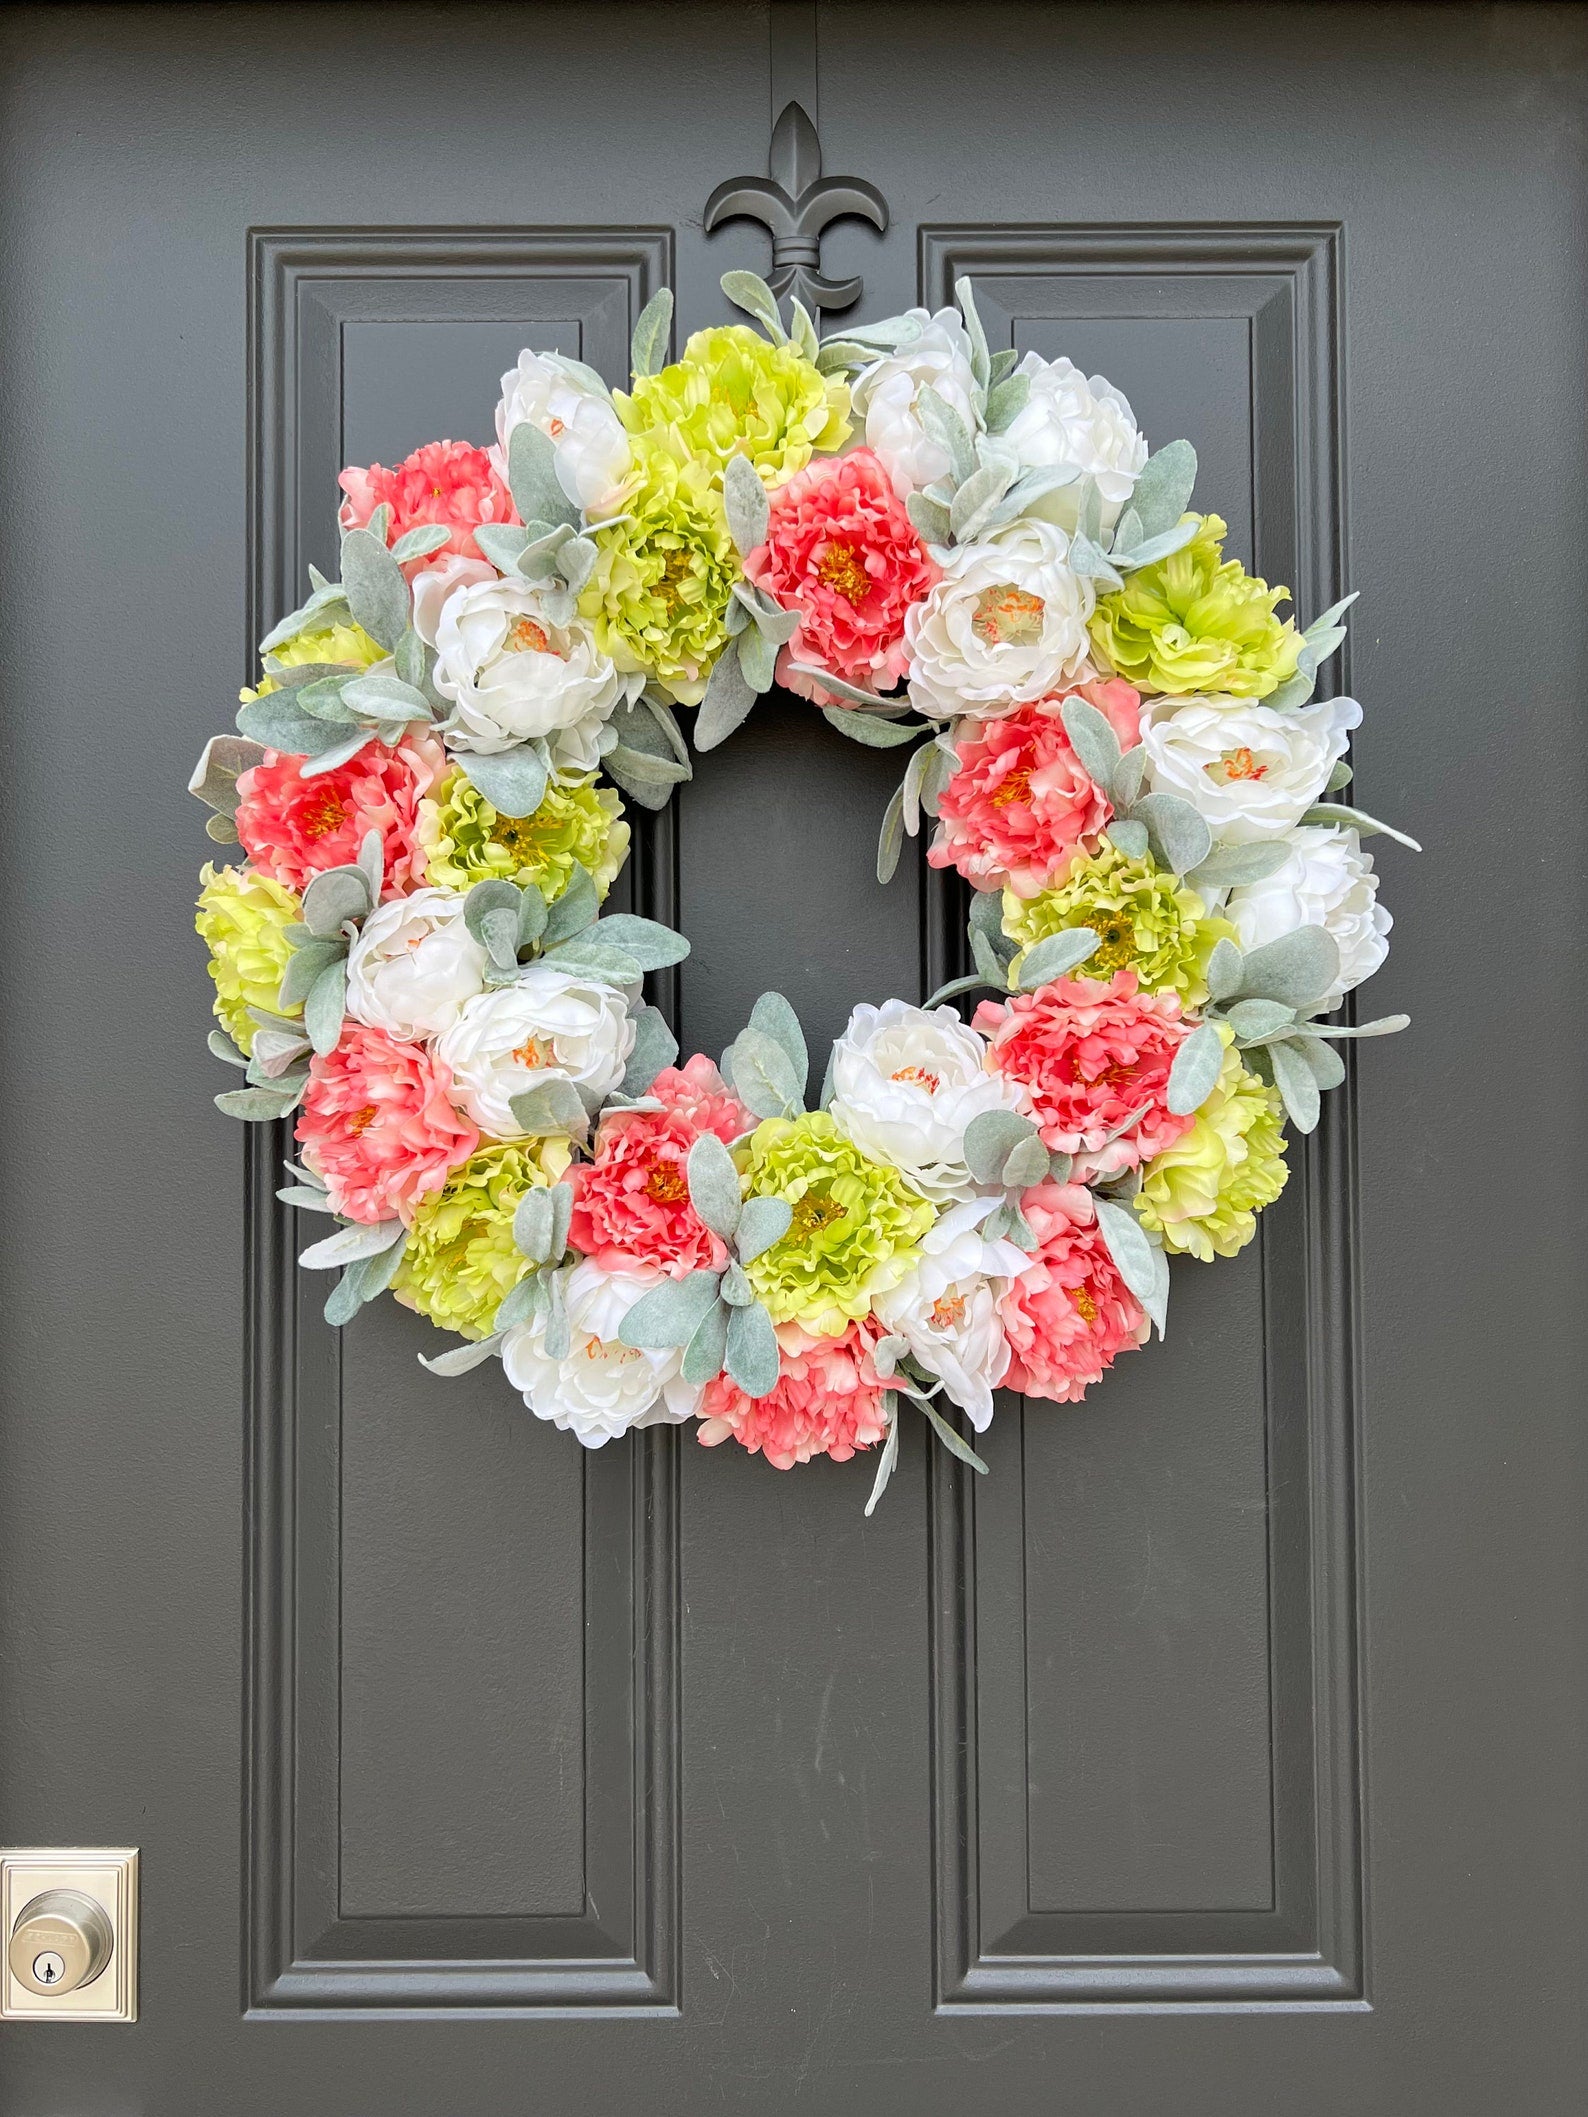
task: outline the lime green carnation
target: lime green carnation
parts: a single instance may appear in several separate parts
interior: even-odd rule
[[[474,1339],[489,1335],[499,1303],[532,1267],[513,1239],[513,1217],[527,1191],[557,1182],[572,1157],[567,1140],[549,1138],[534,1141],[485,1143],[454,1171],[443,1189],[421,1198],[416,1207],[409,1237],[392,1286],[397,1298],[438,1326]]]
[[[1188,1131],[1146,1167],[1134,1207],[1143,1223],[1172,1252],[1190,1253],[1205,1261],[1235,1255],[1255,1234],[1256,1214],[1279,1197],[1287,1179],[1282,1107],[1276,1094],[1248,1070],[1233,1049],[1227,1049],[1219,1080]]]
[[[247,866],[230,867],[207,864],[201,871],[202,888],[197,904],[196,929],[210,951],[209,973],[215,984],[214,1013],[239,1050],[250,1056],[256,1026],[248,1010],[254,1007],[291,1016],[302,1014],[301,1002],[282,1009],[279,1000],[280,982],[292,950],[285,930],[300,918],[300,900],[293,892]]]
[[[386,651],[357,624],[337,624],[299,633],[272,649],[268,661],[278,667],[295,667],[319,664],[346,664],[366,668],[385,658]],[[281,687],[268,669],[255,689],[245,688],[239,694],[243,703],[265,696]]]
[[[635,466],[623,489],[624,518],[596,535],[598,557],[578,603],[580,612],[590,625],[598,645],[620,669],[653,674],[674,698],[686,704],[699,704],[712,665],[727,640],[725,615],[739,565],[726,520],[715,462],[679,462],[663,447],[638,443]]]
[[[646,443],[664,446],[679,463],[704,458],[719,470],[734,453],[748,456],[769,488],[780,484],[807,464],[815,452],[836,452],[850,435],[848,386],[841,379],[824,377],[792,344],[773,345],[745,325],[700,330],[689,338],[681,359],[654,375],[636,378],[632,394],[614,393],[620,419],[631,434]]]
[[[749,1194],[784,1196],[794,1208],[789,1233],[745,1268],[753,1288],[776,1323],[795,1323],[814,1336],[837,1337],[868,1311],[875,1296],[898,1285],[915,1262],[918,1244],[936,1219],[935,1210],[894,1170],[869,1160],[839,1130],[832,1116],[820,1112],[791,1119],[765,1119],[747,1142],[745,1165]]]
[[[577,866],[587,869],[594,878],[603,900],[627,857],[631,835],[617,793],[594,784],[594,776],[550,781],[539,809],[521,820],[502,816],[461,771],[452,770],[433,796],[420,801],[416,834],[425,852],[428,882],[463,892],[482,880],[503,879],[534,883],[549,901],[563,894]]]
[[[1086,926],[1098,933],[1100,946],[1075,975],[1106,979],[1121,969],[1134,970],[1141,990],[1176,992],[1185,1006],[1195,1007],[1207,998],[1206,965],[1220,937],[1236,938],[1234,928],[1222,917],[1208,914],[1202,898],[1170,871],[1160,870],[1149,857],[1133,858],[1106,841],[1098,854],[1077,861],[1060,887],[1026,899],[1004,892],[1002,920],[1004,933],[1021,945],[1013,967],[1018,974],[1026,948],[1066,928]]]
[[[1290,592],[1247,575],[1238,561],[1221,558],[1226,523],[1216,515],[1206,515],[1189,545],[1129,576],[1122,588],[1099,599],[1089,626],[1094,646],[1109,668],[1144,691],[1173,695],[1212,693],[1255,699],[1266,697],[1295,673],[1302,640],[1293,623],[1276,617],[1275,608]]]

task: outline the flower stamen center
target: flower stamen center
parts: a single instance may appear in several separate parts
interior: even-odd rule
[[[533,619],[520,614],[509,627],[507,634],[507,645],[514,652],[532,651],[543,653],[556,653],[544,627]]]
[[[809,1190],[793,1205],[790,1234],[803,1239],[820,1232],[846,1217],[845,1209],[829,1196]]]
[[[942,1330],[956,1329],[963,1321],[966,1307],[965,1296],[950,1293],[939,1298],[930,1312],[930,1320],[934,1328]]]
[[[676,1161],[660,1159],[650,1165],[645,1186],[646,1195],[655,1203],[674,1206],[684,1203],[689,1197],[688,1184]]]
[[[987,645],[1011,644],[1030,645],[1040,640],[1045,609],[1043,598],[1012,584],[990,586],[978,597],[971,622],[973,631]]]
[[[1135,956],[1135,924],[1123,913],[1088,915],[1087,923],[1099,934],[1099,948],[1079,968],[1079,975],[1092,977],[1100,970],[1112,975],[1117,970],[1129,967]]]
[[[929,1095],[935,1095],[941,1085],[941,1077],[920,1066],[909,1065],[891,1073],[890,1078],[895,1081],[910,1083],[924,1087]]]
[[[348,1118],[348,1129],[354,1136],[361,1136],[375,1120],[378,1114],[376,1105],[368,1104]]]
[[[872,582],[855,546],[843,542],[835,541],[830,543],[816,569],[818,579],[857,608],[871,592]]]
[[[528,1069],[537,1070],[553,1062],[555,1054],[551,1046],[531,1035],[524,1043],[512,1051],[511,1056]]]
[[[1209,776],[1220,784],[1263,780],[1270,768],[1266,762],[1260,762],[1249,746],[1239,746],[1224,753],[1205,768]]]
[[[1099,1313],[1097,1304],[1087,1284],[1084,1283],[1071,1291],[1071,1299],[1083,1322],[1089,1326],[1095,1323]]]
[[[1008,774],[990,797],[992,806],[999,809],[1006,808],[1017,801],[1029,805],[1031,800],[1030,771],[1024,767]]]
[[[345,802],[336,790],[328,786],[323,788],[306,803],[300,813],[301,828],[306,836],[318,840],[339,829],[346,820],[348,812]]]

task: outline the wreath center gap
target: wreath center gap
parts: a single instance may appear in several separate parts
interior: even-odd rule
[[[692,1420],[708,1446],[732,1438],[777,1466],[877,1450],[869,1513],[889,1480],[906,1406],[972,1466],[999,1387],[1071,1403],[1167,1319],[1170,1255],[1233,1256],[1286,1183],[1286,1125],[1306,1133],[1344,1072],[1339,1041],[1404,1028],[1402,1015],[1353,1027],[1328,1018],[1386,956],[1388,926],[1365,836],[1415,842],[1341,801],[1358,703],[1313,695],[1352,596],[1298,628],[1273,589],[1223,554],[1224,521],[1191,510],[1196,454],[1184,439],[1150,453],[1124,396],[1065,361],[990,351],[971,295],[821,340],[797,300],[789,326],[762,280],[730,272],[723,289],[758,324],[703,329],[666,365],[673,297],[660,292],[638,321],[628,393],[566,356],[526,351],[504,379],[492,449],[438,440],[396,465],[344,469],[340,568],[262,640],[263,676],[193,774],[212,838],[244,858],[205,869],[197,919],[215,986],[212,1050],[246,1077],[216,1103],[236,1118],[296,1123],[283,1200],[335,1224],[299,1261],[340,1272],[325,1313],[338,1326],[386,1290],[460,1341],[423,1363],[446,1376],[496,1357],[529,1410],[595,1447],[647,1423]],[[908,753],[879,835],[879,878],[931,820],[927,858],[971,882],[974,971],[925,1003],[862,1003],[817,1077],[793,1008],[768,992],[720,1060],[680,1052],[642,980],[688,954],[687,939],[650,919],[600,908],[629,851],[622,799],[662,808],[698,752],[728,739],[776,679],[854,741]]]

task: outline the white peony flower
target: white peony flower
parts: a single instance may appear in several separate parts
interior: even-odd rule
[[[926,598],[910,607],[904,624],[910,657],[910,697],[918,709],[934,717],[995,715],[1015,705],[1054,695],[1089,677],[1087,622],[1096,601],[1092,581],[1078,577],[1068,565],[1069,539],[1063,530],[1045,521],[1021,520],[986,540],[954,550],[945,560],[943,573]]]
[[[1373,974],[1387,957],[1392,917],[1377,903],[1378,877],[1354,830],[1307,826],[1293,832],[1285,864],[1263,880],[1232,890],[1225,913],[1235,927],[1242,948],[1250,951],[1305,925],[1321,925],[1329,931],[1340,951],[1340,978],[1321,1004],[1331,1010],[1349,991]]]
[[[1073,473],[1072,481],[1038,500],[1031,511],[1073,533],[1077,527],[1082,478],[1094,480],[1102,503],[1102,523],[1105,533],[1113,529],[1147,459],[1148,449],[1127,399],[1101,376],[1086,377],[1065,357],[1050,363],[1029,352],[1013,372],[1031,377],[1031,397],[1002,434],[983,444],[986,456],[1005,462],[1020,475],[1037,470],[1064,470]]]
[[[1152,791],[1175,794],[1191,802],[1210,824],[1216,840],[1233,844],[1263,841],[1286,835],[1311,805],[1322,797],[1333,766],[1344,755],[1351,731],[1361,722],[1361,706],[1351,698],[1318,701],[1298,711],[1283,711],[1244,699],[1212,695],[1196,697],[1162,697],[1143,702],[1142,728],[1147,784]]]
[[[538,737],[548,738],[557,770],[582,773],[597,767],[599,731],[618,704],[636,691],[643,679],[621,676],[579,621],[555,625],[545,613],[540,588],[524,579],[496,578],[456,589],[446,600],[436,621],[436,686],[454,705],[444,732],[452,749],[492,754]]]
[[[929,1011],[892,998],[879,1007],[863,1004],[855,1009],[833,1053],[831,1116],[860,1151],[899,1170],[933,1203],[969,1198],[977,1188],[964,1159],[964,1131],[971,1120],[989,1110],[1022,1108],[1020,1085],[986,1069],[984,1041],[947,1005]]]
[[[366,920],[348,955],[346,1007],[355,1020],[406,1042],[437,1036],[452,1026],[464,1005],[482,991],[488,957],[464,924],[464,896],[447,888],[425,887],[376,908]]]
[[[501,1344],[504,1372],[534,1415],[574,1434],[585,1447],[594,1448],[638,1426],[681,1421],[697,1414],[703,1389],[681,1379],[682,1350],[646,1351],[623,1346],[617,1335],[630,1308],[662,1278],[658,1270],[607,1272],[588,1259],[560,1274],[570,1329],[570,1351],[560,1360],[546,1352],[544,1317],[511,1329]]]
[[[978,427],[970,343],[958,311],[950,306],[930,315],[923,307],[907,311],[908,319],[919,326],[917,335],[860,372],[852,386],[852,408],[864,423],[865,441],[882,462],[901,498],[943,477],[951,467],[947,450],[926,434],[916,408],[919,390],[930,385],[963,419],[973,433]]]
[[[981,1225],[1000,1202],[994,1197],[960,1203],[944,1213],[922,1241],[920,1263],[899,1286],[875,1297],[873,1310],[888,1332],[904,1336],[918,1364],[941,1380],[950,1399],[966,1411],[977,1431],[985,1430],[993,1416],[993,1391],[1007,1372],[1011,1353],[997,1313],[997,1299],[1010,1279],[1030,1269],[1035,1260],[1011,1241],[987,1239]]]
[[[443,558],[421,570],[412,583],[414,629],[428,646],[435,648],[437,627],[443,607],[458,588],[497,581],[499,574],[486,560],[448,552]]]
[[[525,349],[516,366],[502,377],[502,397],[496,411],[499,471],[505,481],[509,438],[514,427],[527,421],[539,427],[555,443],[557,476],[566,496],[592,520],[616,511],[618,490],[631,464],[631,445],[607,391],[557,353],[538,354]]]
[[[545,964],[531,963],[513,984],[489,991],[467,1002],[435,1048],[438,1057],[450,1071],[452,1100],[490,1137],[503,1140],[525,1136],[511,1110],[511,1100],[552,1077],[570,1079],[595,1102],[618,1085],[634,1045],[636,1030],[624,994],[613,987]]]

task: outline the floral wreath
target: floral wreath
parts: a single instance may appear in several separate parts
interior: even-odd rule
[[[1307,1133],[1345,1071],[1335,1041],[1405,1027],[1404,1015],[1352,1027],[1324,1020],[1385,959],[1389,926],[1363,836],[1397,831],[1338,802],[1357,702],[1313,697],[1319,665],[1342,641],[1349,596],[1299,631],[1274,589],[1223,555],[1224,521],[1189,510],[1197,459],[1183,439],[1150,454],[1123,394],[1065,361],[990,351],[971,294],[822,341],[797,301],[789,330],[763,281],[732,272],[723,289],[761,325],[703,329],[665,366],[673,296],[660,292],[638,320],[628,394],[561,354],[525,352],[504,379],[493,448],[431,442],[396,466],[343,470],[341,567],[260,642],[264,673],[190,782],[243,864],[205,867],[197,917],[215,987],[212,1051],[247,1074],[217,1105],[240,1119],[295,1119],[299,1156],[279,1197],[336,1223],[299,1261],[341,1272],[324,1312],[338,1326],[384,1290],[463,1342],[424,1363],[452,1375],[495,1356],[530,1411],[595,1447],[640,1425],[691,1420],[707,1446],[730,1438],[779,1467],[881,1449],[869,1513],[895,1464],[903,1405],[979,1470],[956,1415],[985,1430],[997,1388],[1072,1403],[1166,1318],[1170,1255],[1233,1256],[1286,1183],[1285,1121]],[[877,872],[890,878],[905,834],[937,821],[926,858],[970,883],[973,974],[917,1004],[857,1005],[808,1110],[809,1054],[789,1002],[768,992],[718,1064],[679,1048],[641,981],[689,952],[685,938],[646,917],[600,911],[629,847],[620,794],[657,809],[693,767],[675,708],[692,707],[695,751],[723,742],[776,680],[862,744],[914,748],[882,825]],[[946,1001],[984,988],[969,1022]]]

